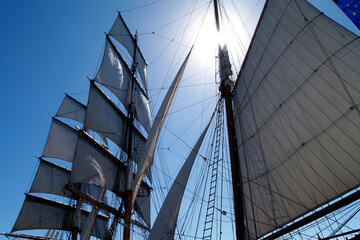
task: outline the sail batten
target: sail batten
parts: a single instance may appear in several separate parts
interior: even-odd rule
[[[266,2],[262,17],[241,70],[234,91],[234,101],[235,122],[242,172],[248,228],[251,238],[257,238],[278,228],[283,225],[300,217],[358,186],[359,180],[360,162],[358,157],[360,153],[360,126],[358,108],[360,101],[359,67],[360,59],[360,42],[359,38],[321,13],[306,1],[274,0]],[[264,224],[264,219],[268,219],[268,224]]]

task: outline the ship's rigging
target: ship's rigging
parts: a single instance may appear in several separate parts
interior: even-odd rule
[[[72,238],[90,239],[90,235],[103,239],[114,239],[120,222],[123,239],[130,239],[130,235],[137,233],[139,237],[153,239],[198,238],[211,239],[211,234],[218,234],[219,239],[225,239],[232,234],[222,235],[226,228],[231,228],[235,239],[272,239],[286,235],[292,238],[312,238],[306,226],[316,226],[320,232],[334,223],[329,236],[318,236],[322,238],[340,236],[338,231],[355,216],[359,202],[360,142],[359,81],[359,37],[331,20],[304,0],[273,0],[266,2],[257,27],[240,70],[236,69],[229,44],[218,44],[216,64],[219,68],[215,75],[220,91],[216,112],[216,125],[213,145],[207,156],[199,152],[202,143],[211,124],[211,120],[207,121],[203,131],[188,155],[177,176],[169,177],[173,182],[166,197],[160,196],[164,201],[152,225],[150,218],[150,196],[159,180],[151,170],[158,140],[163,127],[167,128],[165,120],[175,93],[195,46],[191,45],[160,106],[155,118],[151,120],[147,74],[147,63],[137,43],[137,34],[132,35],[120,13],[106,38],[104,53],[100,67],[94,79],[89,79],[90,87],[87,105],[82,104],[70,96],[66,95],[51,125],[49,134],[30,193],[39,192],[67,197],[67,204],[27,193],[24,204],[13,230],[39,229],[55,229],[46,236],[58,238],[61,231],[70,231]],[[196,157],[202,161],[200,178],[210,177],[209,185],[195,186],[194,193],[186,187]],[[228,16],[220,1],[214,0],[207,6],[214,5],[216,29],[220,32],[221,24]],[[72,162],[71,171],[44,159],[56,158]],[[223,161],[220,150],[229,149],[228,166],[220,170],[218,164]],[[225,178],[231,184],[225,193],[234,200],[223,206],[224,194],[222,185]],[[59,117],[78,121],[83,127],[74,127],[60,121]],[[192,226],[190,218],[197,214],[206,220]],[[106,192],[112,197],[122,200],[113,206],[109,204]],[[222,113],[226,115],[227,141],[222,136],[224,122]],[[350,206],[354,207],[350,212],[340,218],[341,211]],[[126,51],[131,61],[125,61],[120,50]],[[29,220],[34,211],[39,217],[33,223]],[[182,199],[186,190],[191,192],[191,199]],[[229,223],[223,225],[225,217],[229,217]],[[201,191],[207,200],[198,196]],[[196,207],[207,203],[206,208]],[[189,202],[189,207],[179,208]],[[180,218],[180,212],[186,217]],[[351,228],[350,233],[357,233]]]

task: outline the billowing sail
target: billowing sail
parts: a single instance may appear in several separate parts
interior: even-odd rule
[[[67,169],[43,159],[39,158],[40,162],[31,187],[29,191],[30,192],[46,193],[69,197],[69,195],[65,191],[64,186],[69,183],[70,175],[70,170]]]
[[[58,195],[60,196],[71,197],[71,194],[65,190],[64,186],[70,183],[70,177],[71,171],[58,165],[41,158],[39,158],[39,165],[32,184],[29,191],[31,193],[46,193]],[[93,199],[97,199],[101,189],[95,185],[82,184],[80,191],[92,197]],[[104,198],[103,202],[107,202],[106,198]]]
[[[127,110],[130,103],[130,91],[133,89],[131,85],[134,81],[135,86],[134,87],[133,101],[136,107],[136,116],[137,120],[141,123],[146,130],[149,131],[151,124],[151,118],[147,95],[143,89],[140,86],[136,78],[131,71],[111,41],[107,36],[103,59],[101,65],[97,74],[94,80],[107,88],[119,99]]]
[[[55,116],[57,117],[61,117],[71,119],[79,122],[83,124],[85,120],[86,112],[87,107],[78,101],[67,94],[65,94],[65,96]],[[106,138],[103,134],[97,132],[98,136],[99,135],[106,145],[108,145],[108,142]]]
[[[129,83],[132,79],[132,75],[130,70],[122,58],[119,56],[108,38],[106,38],[106,42],[105,46],[103,59],[98,72],[94,80],[102,84],[106,87],[123,103],[126,108],[129,103],[126,100],[126,98],[128,93]]]
[[[55,116],[58,117],[62,117],[67,118],[78,121],[78,122],[83,123],[85,118],[86,110],[86,106],[82,104],[67,94],[66,94]]]
[[[53,118],[45,147],[42,155],[43,157],[56,158],[71,162],[73,161],[74,153],[76,145],[78,132],[76,130],[64,123],[60,121],[55,118]]]
[[[71,206],[43,198],[28,194],[27,194],[23,205],[20,213],[13,227],[12,231],[26,230],[37,229],[54,229],[70,231],[74,230],[75,212],[75,208]],[[98,215],[95,225],[92,232],[92,236],[103,239],[106,233],[107,229],[107,223],[108,219],[104,216]],[[89,212],[85,211],[81,211],[81,222],[85,224],[87,217],[88,219]]]
[[[110,139],[120,147],[124,150],[126,150],[126,129],[127,121],[125,116],[111,101],[94,83],[95,82],[91,81],[89,93],[87,110],[84,125],[85,129],[91,129],[102,134]]]
[[[70,181],[74,183],[80,183],[93,184],[107,189],[116,193],[124,192],[125,190],[126,166],[118,159],[89,136],[85,132],[80,133],[77,145],[71,174]],[[150,191],[149,185],[143,184],[141,190],[143,194],[148,194]]]
[[[360,101],[360,41],[358,37],[327,17],[304,0],[271,0],[266,3],[263,16],[244,63],[234,90],[234,103],[235,119],[245,198],[247,223],[251,238],[260,237],[309,212],[358,186],[360,181],[360,116],[358,108]]]
[[[93,81],[91,81],[88,101],[88,105],[86,115],[84,126],[97,132],[107,137],[117,144],[123,151],[127,152],[127,119],[125,116],[105,94],[97,87]],[[145,144],[145,138],[138,129],[134,128],[134,142],[136,147],[131,149],[133,150],[132,155],[134,160],[137,161],[139,160],[138,156],[143,148]]]
[[[189,176],[195,160],[198,154],[198,152],[204,139],[211,122],[212,118],[211,119],[199,138],[191,151],[188,156],[184,164],[180,170],[171,187],[165,199],[153,226],[148,240],[155,240],[159,239],[168,240],[174,239],[175,228],[177,224],[177,220],[182,200]]]
[[[178,85],[186,67],[189,58],[192,50],[192,47],[180,68],[167,93],[159,109],[153,124],[150,131],[148,138],[145,144],[144,149],[141,155],[143,157],[139,160],[141,161],[138,167],[137,173],[136,175],[132,199],[133,203],[134,203],[136,196],[138,191],[144,174],[147,169],[152,165],[157,139],[171,103]]]
[[[135,56],[135,61],[137,65],[137,69],[141,78],[141,80],[146,92],[148,92],[147,77],[146,69],[147,65],[146,61],[137,45],[136,46],[136,41],[133,37],[130,31],[126,25],[122,17],[119,13],[117,18],[112,27],[109,33],[109,35],[116,39],[119,43],[125,47],[130,55],[131,56],[133,57],[135,53]],[[135,48],[136,48],[136,52],[135,52]]]
[[[81,183],[94,184],[105,188],[115,192],[118,189],[125,186],[125,174],[126,168],[124,164],[109,152],[104,149],[99,145],[92,141],[86,136],[82,133],[79,137],[76,149],[71,175],[71,182],[77,183]]]

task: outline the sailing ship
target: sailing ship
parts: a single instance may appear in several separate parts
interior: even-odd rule
[[[52,120],[48,137],[32,184],[11,233],[5,236],[33,239],[115,239],[116,235],[123,239],[244,239],[307,238],[329,239],[348,235],[358,240],[359,229],[339,232],[359,211],[360,155],[360,72],[360,38],[322,13],[305,0],[267,0],[249,47],[240,69],[235,72],[227,44],[219,44],[217,58],[219,90],[219,97],[215,108],[182,165],[152,223],[151,218],[151,195],[154,190],[152,167],[158,139],[177,89],[193,50],[191,46],[153,119],[151,119],[147,73],[147,62],[138,45],[137,34],[133,35],[119,12],[113,26],[105,36],[104,54],[97,75],[89,81],[89,94],[86,106],[67,94]],[[178,219],[184,203],[183,197],[196,158],[204,165],[203,187],[197,186],[181,225]],[[223,17],[220,2],[215,0],[209,2],[213,7],[217,31],[220,32]],[[46,229],[47,233],[42,237],[16,233],[18,230]],[[225,209],[222,200],[224,190],[231,194],[231,209]],[[322,219],[335,226],[327,237],[322,232],[327,226]],[[200,152],[202,143],[207,137],[210,143],[207,153]],[[70,162],[71,170],[55,163],[51,159]],[[345,208],[352,213],[345,220],[334,215],[343,213]],[[123,48],[131,58],[131,62],[125,60],[119,48]],[[231,189],[224,189],[220,179],[231,183]],[[225,164],[224,151],[229,153],[229,164]],[[54,195],[62,197],[62,202],[52,200]],[[196,217],[197,224],[187,218]],[[38,193],[49,194],[49,198],[43,197]],[[203,190],[202,197],[197,194]]]

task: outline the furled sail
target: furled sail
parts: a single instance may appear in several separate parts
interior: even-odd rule
[[[113,37],[115,39],[123,46],[127,49],[128,52],[133,58],[135,52],[135,56],[135,61],[137,65],[137,69],[141,78],[141,80],[146,92],[148,92],[147,76],[146,69],[147,65],[146,61],[136,43],[136,41],[132,35],[130,31],[126,25],[120,13],[118,13],[118,16],[111,29],[109,33],[109,35]],[[136,53],[135,51],[135,47],[136,49]]]
[[[360,181],[360,116],[359,112],[360,94],[359,70],[360,66],[360,41],[358,37],[327,17],[304,0],[271,0],[266,3],[261,21],[243,65],[234,92],[234,103],[235,119],[245,198],[247,224],[251,238],[260,237],[309,212],[358,186]]]
[[[134,187],[132,199],[132,203],[134,203],[138,191],[144,174],[147,169],[152,165],[155,149],[157,141],[162,125],[164,121],[178,85],[186,67],[189,58],[192,51],[192,47],[180,68],[167,93],[159,109],[153,124],[151,128],[143,150],[141,156],[142,156],[138,168],[134,184]]]
[[[13,227],[12,231],[26,230],[37,229],[54,229],[70,231],[74,229],[75,212],[75,208],[68,205],[43,198],[28,194],[26,194],[25,200],[19,215]],[[107,230],[107,224],[108,218],[100,215],[98,215],[95,225],[92,232],[92,236],[103,239]],[[89,212],[83,210],[81,213],[81,222],[85,224],[87,217],[88,219]]]
[[[42,155],[43,157],[56,158],[71,162],[73,161],[74,154],[77,140],[77,136],[78,134],[76,130],[64,123],[60,121],[55,118],[53,118],[45,147]]]
[[[168,240],[174,239],[175,228],[177,224],[177,220],[182,200],[189,176],[195,160],[198,154],[198,152],[204,139],[211,122],[213,115],[205,129],[203,131],[184,163],[173,183],[165,199],[157,217],[150,233],[149,240],[155,239],[155,240],[159,239]]]
[[[66,94],[55,116],[58,117],[62,117],[70,119],[83,123],[85,118],[86,110],[86,106],[82,104],[67,94]]]

